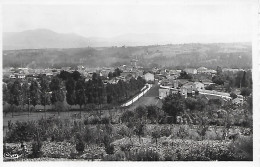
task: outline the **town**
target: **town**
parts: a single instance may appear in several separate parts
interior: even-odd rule
[[[169,161],[172,166],[205,165],[193,161],[210,161],[209,166],[224,166],[220,161],[227,161],[228,165],[237,165],[245,161],[256,166],[258,158],[257,145],[257,127],[255,113],[257,109],[253,103],[257,101],[255,88],[258,84],[255,78],[258,73],[255,69],[259,64],[255,58],[257,45],[254,20],[257,10],[255,1],[212,1],[198,0],[193,2],[177,0],[151,0],[101,1],[84,0],[84,2],[52,2],[30,3],[6,2],[1,6],[2,40],[2,72],[3,166],[18,165],[22,162],[59,162],[78,165],[91,165],[89,161]],[[92,165],[107,165],[108,163],[97,162]],[[139,165],[139,163],[121,163],[125,165]]]
[[[18,121],[15,126],[11,120],[27,121],[25,120],[58,121],[60,125],[66,119],[70,125],[69,117],[74,123],[73,127],[83,126],[81,120],[86,124],[85,130],[78,129],[84,136],[73,131],[68,133],[75,133],[80,143],[75,145],[78,153],[63,154],[58,150],[54,151],[56,157],[73,157],[79,159],[89,159],[120,160],[120,155],[128,159],[132,157],[115,153],[116,142],[112,142],[114,135],[128,135],[124,139],[127,144],[119,145],[121,150],[134,148],[135,143],[131,136],[136,134],[141,145],[146,140],[145,135],[149,135],[156,140],[156,148],[158,142],[165,142],[164,135],[168,138],[173,138],[171,130],[177,133],[176,138],[198,140],[226,140],[228,146],[229,138],[238,133],[247,136],[251,135],[252,117],[250,110],[252,110],[252,74],[251,69],[222,68],[218,66],[214,69],[204,67],[179,69],[177,68],[143,67],[138,64],[138,58],[130,59],[129,64],[115,67],[89,68],[80,64],[76,68],[66,67],[46,69],[12,67],[3,69],[3,94],[4,132],[5,140],[10,142],[21,141],[28,141],[32,138],[28,136],[12,136],[20,128],[32,125],[26,124],[21,126]],[[97,125],[105,125],[104,128],[118,127],[120,131],[114,132],[112,136],[108,134],[104,136],[90,133],[90,128]],[[51,127],[50,132],[44,132],[47,138],[43,139],[49,141],[60,141],[64,142],[69,139],[62,130],[54,131]],[[82,156],[82,151],[85,147],[83,140],[88,143],[104,143],[106,155],[102,152],[103,146],[98,146],[99,153],[90,151]],[[239,159],[240,154],[231,156],[221,155],[212,159]],[[153,156],[150,160],[159,160],[163,159],[153,151],[149,150]],[[166,130],[160,125],[175,124],[174,128]],[[46,150],[44,154],[52,157],[54,153]],[[149,130],[148,125],[155,126],[159,124],[155,130]],[[32,154],[37,158],[42,152]],[[184,156],[179,159],[174,158],[174,160],[185,160]],[[238,126],[240,130],[231,128],[233,126]],[[244,159],[248,159],[250,155],[244,155]],[[92,148],[94,144],[89,144],[88,149]],[[197,136],[191,133],[195,129]],[[47,139],[49,134],[52,139]],[[97,137],[98,141],[92,140]],[[127,125],[121,127],[122,123]]]

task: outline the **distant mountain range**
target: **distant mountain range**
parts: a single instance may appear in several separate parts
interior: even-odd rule
[[[54,32],[50,30],[44,29],[38,29],[34,30],[29,30],[21,32],[9,32],[3,33],[3,49],[6,50],[30,49],[52,48],[73,48],[86,47],[90,44],[88,39],[84,37],[80,36],[76,34],[63,34]]]
[[[57,33],[53,31],[46,29],[37,29],[33,30],[28,30],[20,32],[3,32],[3,49],[6,50],[34,49],[53,48],[73,48],[96,47],[127,46],[136,46],[159,45],[183,43],[208,43],[208,41],[215,42],[224,42],[222,39],[225,39],[225,43],[226,42],[233,42],[228,40],[235,40],[227,37],[229,36],[218,35],[217,37],[210,36],[203,34],[170,34],[164,33],[160,34],[156,33],[149,33],[141,34],[131,33],[109,38],[89,37],[85,37],[72,33]],[[241,33],[240,37],[243,36]],[[200,39],[199,41],[196,39]],[[235,41],[239,41],[238,39]],[[246,40],[246,34],[245,37]]]
[[[155,34],[126,34],[110,38],[86,37],[81,36],[73,33],[68,34],[62,33],[57,33],[53,31],[46,29],[37,29],[33,30],[28,30],[20,32],[3,32],[3,49],[6,50],[34,49],[53,48],[76,48],[89,47],[87,46],[94,47],[98,47],[121,46],[125,45],[132,46],[158,44],[158,42],[161,44],[165,44],[168,42],[163,35]]]

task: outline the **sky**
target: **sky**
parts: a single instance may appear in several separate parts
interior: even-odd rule
[[[236,1],[236,3],[227,3],[223,1],[216,3],[216,1],[196,1],[196,3],[189,1],[173,1],[179,3],[172,3],[169,1],[164,1],[165,3],[158,1],[145,2],[136,0],[137,1],[126,1],[129,3],[98,3],[76,4],[61,4],[57,3],[53,4],[6,4],[2,6],[2,12],[3,32],[18,32],[33,29],[49,29],[59,33],[75,33],[87,37],[92,37],[109,38],[129,34],[158,34],[168,40],[175,36],[179,40],[183,38],[187,39],[190,38],[192,42],[204,40],[211,42],[211,40],[216,40],[225,42],[250,41],[252,33],[253,22],[252,18],[252,4],[245,0]]]

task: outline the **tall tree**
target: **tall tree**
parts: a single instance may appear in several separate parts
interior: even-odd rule
[[[71,75],[74,80],[77,81],[80,79],[82,79],[81,74],[77,71],[73,71],[73,73]]]
[[[30,86],[28,82],[26,81],[25,80],[22,84],[22,104],[24,109],[24,104],[27,104],[28,106],[29,109],[29,102],[30,94]],[[28,111],[30,110],[28,109]]]
[[[10,101],[10,95],[11,97],[10,90],[8,89],[8,85],[5,83],[3,83],[3,104],[11,102]],[[5,116],[6,115],[8,111],[4,110],[3,111],[5,112]]]
[[[84,105],[86,104],[86,100],[87,100],[85,95],[85,91],[84,80],[78,80],[76,83],[75,91],[76,99],[76,105],[77,103],[80,107],[80,113],[81,115],[82,105]]]
[[[38,82],[35,80],[31,82],[30,89],[30,99],[28,99],[32,102],[31,103],[34,107],[38,104],[40,104],[40,99],[41,101],[40,96],[40,88]]]
[[[40,87],[41,95],[40,100],[41,98],[41,103],[44,107],[45,117],[46,115],[46,105],[50,105],[51,103],[50,95],[49,91],[50,93],[49,81],[46,77],[42,77],[40,81]]]
[[[222,68],[218,66],[217,67],[216,72],[217,70],[217,75],[222,75]]]
[[[247,85],[246,74],[246,70],[245,72],[244,70],[243,75],[241,82],[241,86],[243,87],[247,87],[248,83]]]
[[[13,82],[15,83],[12,83],[8,84],[8,89],[10,90],[10,94],[9,105],[10,103],[12,108],[14,104],[15,105],[17,106],[21,104],[21,84],[20,80],[17,79]],[[13,107],[12,109],[12,118],[13,116]]]
[[[66,99],[68,104],[71,105],[75,105],[76,97],[75,93],[75,89],[76,83],[73,78],[70,77],[66,82],[66,92],[67,90],[66,95]]]
[[[58,102],[62,102],[64,101],[64,97],[63,86],[62,80],[57,77],[53,77],[50,84],[50,89],[52,92],[51,96],[51,100],[52,104],[56,104]]]
[[[177,120],[176,119],[178,114],[183,112],[184,110],[184,103],[180,94],[172,94],[168,96],[163,100],[163,104],[162,108],[168,115],[172,117],[172,123],[176,123]]]

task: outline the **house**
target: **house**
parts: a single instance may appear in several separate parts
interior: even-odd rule
[[[16,73],[14,74],[16,78],[20,79],[24,79],[25,78],[25,74],[22,74]]]
[[[8,77],[11,79],[16,79],[16,76],[12,74]]]
[[[160,84],[159,91],[159,99],[162,99],[171,94],[176,94],[180,91],[177,89],[173,88],[169,86],[161,86]]]
[[[170,88],[166,87],[168,88],[160,86],[159,89],[159,99],[163,99],[164,98],[170,94]]]
[[[201,82],[194,82],[194,86],[196,90],[204,90],[205,89],[205,85]]]
[[[205,73],[206,70],[207,72],[207,68],[203,67],[199,67],[197,70],[198,73]]]
[[[187,68],[183,70],[185,71],[185,72],[189,74],[197,74],[197,69],[189,68]]]
[[[236,95],[238,96],[234,99],[232,101],[233,104],[242,105],[244,101],[244,99],[242,95]]]
[[[154,74],[147,72],[149,73],[144,74],[143,77],[147,82],[150,81],[154,82]]]

